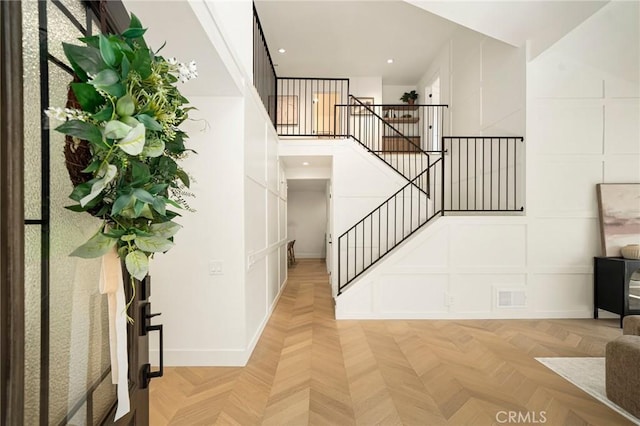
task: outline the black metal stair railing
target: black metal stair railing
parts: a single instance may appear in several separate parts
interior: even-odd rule
[[[338,239],[338,296],[354,280],[378,262],[387,254],[436,217],[444,213],[444,161],[442,155],[418,175],[345,232]]]
[[[282,137],[296,137],[333,138],[339,136],[348,136],[344,133],[338,135],[334,130],[345,128],[340,121],[341,117],[334,114],[334,105],[348,102],[349,90],[349,79],[343,78],[281,77],[277,77],[277,95],[275,99],[277,114],[275,125],[278,135]]]
[[[524,138],[512,136],[476,136],[462,137],[443,137],[443,147],[447,152],[445,168],[447,168],[447,193],[445,197],[445,210],[449,212],[520,212],[524,210],[523,190],[521,186],[524,181]]]
[[[430,164],[426,141],[428,137],[432,138],[443,126],[445,105],[382,105],[368,104],[350,94],[348,104],[339,104],[335,105],[336,122],[341,123],[342,128],[336,128],[335,134],[347,134],[405,178],[409,182],[424,171]],[[406,117],[398,117],[399,113]]]

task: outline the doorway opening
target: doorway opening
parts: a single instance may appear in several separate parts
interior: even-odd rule
[[[288,240],[294,243],[294,255],[296,259],[330,259],[331,234],[330,229],[330,185],[328,179],[287,179],[287,230]]]

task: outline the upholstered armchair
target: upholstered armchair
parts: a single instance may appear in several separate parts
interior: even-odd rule
[[[606,345],[606,394],[610,400],[636,417],[640,418],[640,316],[626,316],[623,321],[623,335]]]

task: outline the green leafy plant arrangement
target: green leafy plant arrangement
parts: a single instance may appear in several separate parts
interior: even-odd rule
[[[78,203],[67,208],[76,212],[87,212],[104,220],[96,234],[70,254],[82,258],[98,258],[116,246],[118,255],[124,262],[131,277],[142,281],[148,272],[149,259],[154,253],[167,251],[174,245],[173,237],[181,227],[172,220],[180,214],[170,208],[179,209],[189,208],[182,196],[190,184],[188,174],[176,163],[190,151],[183,145],[188,136],[177,127],[188,118],[188,100],[182,96],[176,86],[179,81],[185,82],[197,76],[196,63],[182,64],[172,58],[166,59],[150,50],[143,38],[145,31],[138,18],[132,14],[129,28],[121,34],[92,36],[79,39],[86,45],[81,46],[63,43],[64,52],[77,77],[70,87],[78,108],[62,108],[50,107],[45,113],[50,117],[64,121],[56,130],[66,135],[67,145],[71,142],[76,149],[83,144],[88,145],[89,158],[82,171],[87,180],[77,183],[69,197]]]
[[[403,102],[413,104],[418,97],[418,93],[415,91],[417,90],[413,90],[409,92],[405,92],[401,97],[400,100]]]

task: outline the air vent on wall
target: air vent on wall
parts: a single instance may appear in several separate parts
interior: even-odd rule
[[[497,308],[521,308],[526,307],[526,292],[521,289],[497,289]]]

